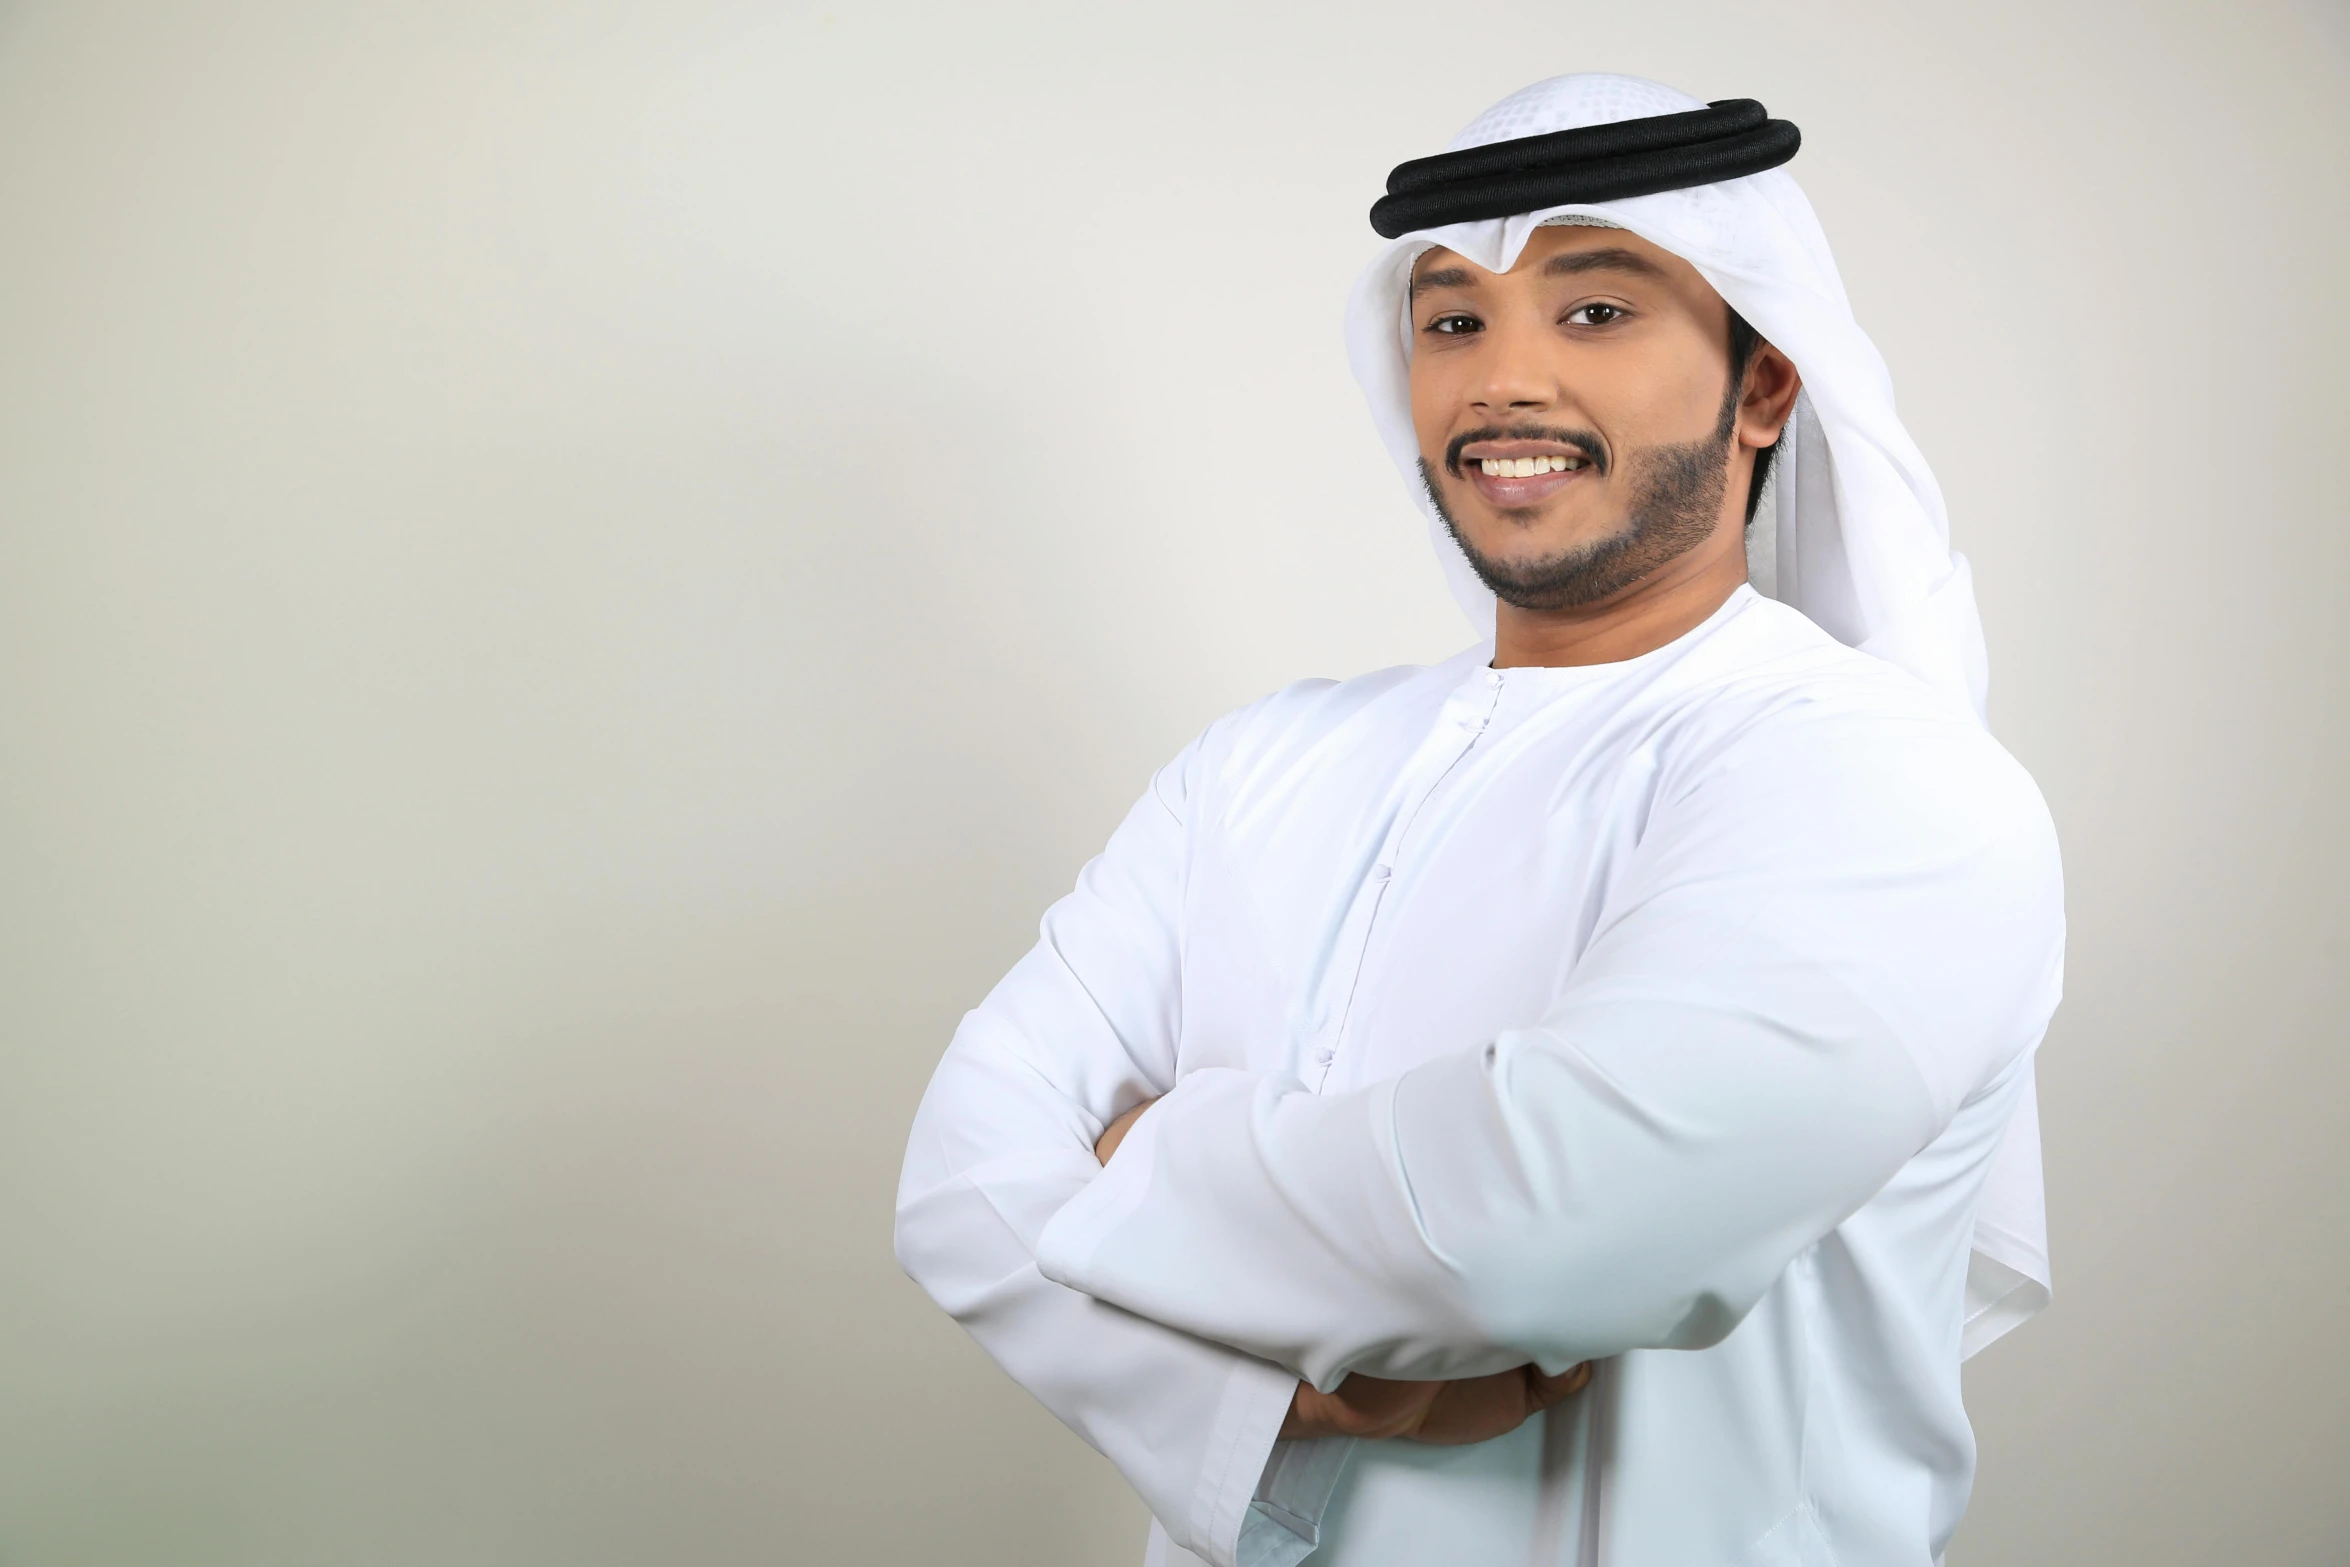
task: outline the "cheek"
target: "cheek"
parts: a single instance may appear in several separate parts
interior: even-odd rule
[[[1675,343],[1673,352],[1660,355],[1639,396],[1626,399],[1625,417],[1639,426],[1643,443],[1682,443],[1701,436],[1715,427],[1728,383],[1726,357],[1717,358],[1701,340]]]
[[[1411,416],[1422,455],[1433,461],[1440,457],[1451,433],[1458,404],[1443,367],[1430,365],[1427,356],[1416,356],[1412,365],[1409,384]]]
[[[1619,463],[1632,453],[1651,446],[1684,443],[1699,434],[1699,415],[1684,393],[1686,389],[1677,382],[1669,386],[1647,385],[1613,388],[1613,394],[1591,398],[1583,408],[1584,422],[1601,435]],[[1705,423],[1710,424],[1711,407],[1704,410]]]

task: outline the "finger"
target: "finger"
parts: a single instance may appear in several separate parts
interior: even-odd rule
[[[1310,1384],[1300,1381],[1293,1393],[1291,1405],[1278,1432],[1281,1440],[1308,1439],[1332,1434],[1328,1421],[1327,1396],[1316,1391]]]
[[[1547,1376],[1532,1368],[1528,1368],[1528,1396],[1534,1408],[1547,1408],[1583,1390],[1590,1382],[1592,1375],[1592,1362],[1582,1362],[1554,1376]]]
[[[1419,1442],[1435,1445],[1459,1445],[1484,1441],[1516,1428],[1534,1411],[1525,1367],[1509,1371],[1437,1384],[1435,1395],[1421,1419],[1403,1434]]]
[[[1324,1395],[1328,1417],[1339,1434],[1378,1439],[1407,1435],[1417,1430],[1432,1404],[1448,1384],[1435,1381],[1398,1380],[1368,1377],[1358,1373],[1348,1376],[1332,1394]]]

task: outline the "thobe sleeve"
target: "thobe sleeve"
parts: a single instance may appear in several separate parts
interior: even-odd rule
[[[1194,1073],[1140,1120],[1112,1164],[1044,1230],[1044,1273],[1099,1298],[1286,1365],[1325,1390],[1356,1369],[1383,1376],[1452,1378],[1533,1362],[1548,1371],[1638,1348],[1702,1348],[1726,1336],[1795,1255],[1854,1212],[1945,1125],[1957,1106],[2035,1042],[2055,1001],[2062,907],[2051,827],[2030,781],[1987,740],[1953,725],[1821,734],[1790,723],[1661,794],[1619,891],[1550,1011],[1537,1022],[1358,1091],[1319,1096],[1280,1076],[1218,1069]]]
[[[1313,1548],[1312,1506],[1283,1508],[1281,1467],[1267,1462],[1297,1383],[1292,1373],[1264,1359],[1155,1323],[1042,1277],[1033,1254],[1046,1220],[1101,1172],[1092,1147],[1109,1119],[1173,1085],[1180,966],[1179,926],[1185,823],[1201,750],[1197,741],[1157,778],[1071,893],[1046,914],[1038,943],[959,1028],[916,1114],[898,1195],[896,1245],[901,1264],[1007,1372],[1120,1470],[1176,1543],[1220,1567],[1287,1567]]]

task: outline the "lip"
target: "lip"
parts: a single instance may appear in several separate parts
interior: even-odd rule
[[[1520,509],[1537,504],[1576,482],[1588,480],[1595,472],[1593,467],[1563,471],[1553,470],[1526,477],[1485,475],[1481,469],[1464,465],[1464,475],[1478,494],[1490,504],[1501,509]]]

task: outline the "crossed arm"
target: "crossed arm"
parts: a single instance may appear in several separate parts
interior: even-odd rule
[[[1296,1441],[1330,1437],[1415,1440],[1437,1445],[1468,1445],[1506,1434],[1536,1414],[1581,1390],[1590,1381],[1591,1365],[1586,1360],[1550,1377],[1531,1363],[1485,1376],[1447,1380],[1385,1379],[1354,1372],[1327,1394],[1300,1380],[1279,1431],[1279,1440]],[[1106,1168],[1131,1127],[1158,1101],[1154,1095],[1115,1118],[1094,1145],[1097,1159]]]
[[[1585,1362],[1636,1348],[1703,1347],[1727,1334],[1795,1254],[1869,1198],[1948,1118],[1958,1090],[1919,1069],[1947,1040],[1996,1040],[2025,979],[2008,959],[2045,948],[2034,905],[2047,866],[1992,833],[1917,830],[1940,795],[1986,787],[1980,774],[1912,748],[1906,777],[1854,776],[1824,794],[1817,768],[1775,769],[1767,752],[1653,820],[1637,882],[1582,956],[1567,994],[1542,1022],[1355,1092],[1320,1096],[1275,1073],[1176,1070],[1185,822],[1197,792],[1198,742],[1168,768],[1044,925],[1040,942],[960,1029],[918,1116],[900,1194],[900,1260],[1014,1377],[1117,1464],[1180,1545],[1227,1563],[1274,1443],[1335,1435],[1479,1441],[1575,1389]],[[1956,949],[1974,959],[1962,975],[1935,956]]]

